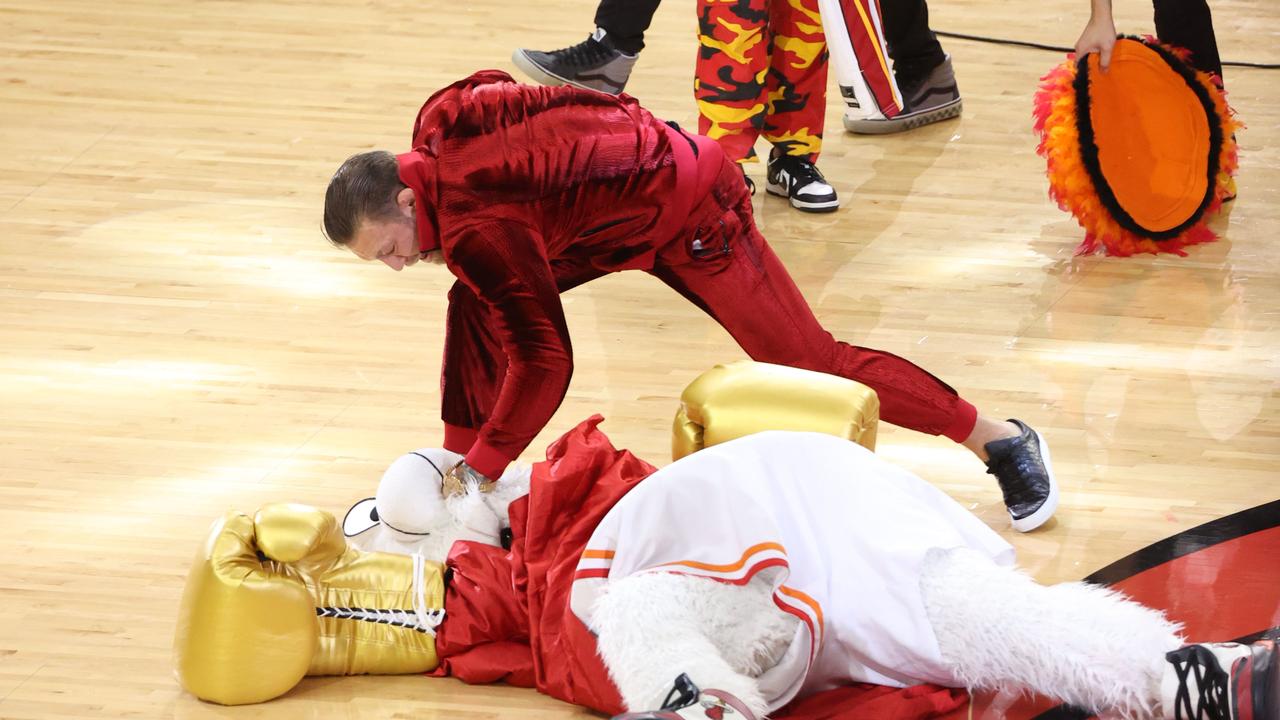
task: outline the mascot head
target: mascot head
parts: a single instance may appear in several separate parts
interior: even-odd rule
[[[500,545],[503,528],[509,527],[507,507],[512,500],[528,492],[528,469],[515,468],[505,474],[492,493],[481,493],[473,486],[461,495],[446,497],[440,492],[443,475],[464,458],[444,449],[428,448],[407,453],[393,462],[383,474],[374,497],[357,502],[348,512],[344,520],[344,532],[351,543],[362,550],[421,555],[429,561],[443,562],[453,544],[460,540]]]

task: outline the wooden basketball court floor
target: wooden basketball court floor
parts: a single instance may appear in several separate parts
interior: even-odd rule
[[[343,157],[373,147],[404,150],[417,107],[433,89],[482,67],[507,68],[514,46],[549,49],[577,42],[590,29],[593,4],[581,1],[290,0],[0,0],[0,718],[553,718],[587,714],[526,690],[415,677],[314,679],[266,706],[227,709],[201,704],[179,690],[169,656],[176,607],[190,558],[214,516],[276,500],[302,501],[338,512],[373,491],[382,468],[401,452],[435,443],[446,271],[421,265],[398,275],[329,247],[319,233],[324,183]],[[1050,202],[1030,125],[1031,94],[1058,54],[947,39],[966,105],[963,119],[880,139],[843,134],[837,97],[828,98],[828,142],[820,165],[844,200],[835,215],[803,216],[774,197],[756,197],[757,220],[835,336],[907,356],[939,375],[988,413],[1025,419],[1048,434],[1063,489],[1057,520],[1029,536],[1010,532],[996,486],[973,457],[945,441],[884,426],[878,452],[932,480],[1017,545],[1023,564],[1043,582],[1078,579],[1173,534],[1280,497],[1280,72],[1227,68],[1226,82],[1243,121],[1239,199],[1212,223],[1223,239],[1179,257],[1074,257],[1081,230]],[[525,458],[589,413],[602,412],[615,442],[661,464],[679,390],[701,371],[742,354],[713,322],[648,276],[605,277],[564,297],[578,360],[571,394]],[[1087,15],[1086,0],[935,0],[934,28],[1066,45],[1073,43]],[[658,115],[695,127],[691,88],[694,17],[688,1],[662,6],[629,89]],[[1213,8],[1224,59],[1280,61],[1280,8],[1271,0],[1221,0]],[[1215,608],[1238,575],[1203,568],[1184,602]],[[1273,587],[1280,562],[1273,546],[1244,556],[1256,582]],[[1149,3],[1123,0],[1116,11],[1121,31],[1150,31]]]

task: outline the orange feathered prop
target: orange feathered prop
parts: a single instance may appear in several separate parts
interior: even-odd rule
[[[1155,39],[1118,38],[1108,70],[1102,72],[1096,52],[1080,60],[1070,57],[1043,77],[1035,99],[1035,130],[1041,137],[1037,152],[1047,159],[1050,197],[1075,217],[1087,233],[1076,254],[1093,252],[1102,247],[1108,255],[1169,252],[1184,255],[1183,247],[1217,239],[1204,224],[1205,217],[1218,209],[1226,196],[1238,162],[1234,133],[1243,126],[1236,121],[1215,78],[1184,63],[1187,52],[1160,45]]]

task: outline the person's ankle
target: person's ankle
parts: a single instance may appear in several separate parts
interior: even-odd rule
[[[980,415],[970,435],[961,444],[985,462],[989,459],[985,447],[988,443],[998,440],[1019,436],[1022,431],[1011,422],[994,420]]]
[[[644,47],[642,36],[639,38],[626,38],[614,33],[606,28],[597,27],[597,31],[603,31],[604,36],[607,40],[609,46],[616,51],[630,58],[638,56]]]

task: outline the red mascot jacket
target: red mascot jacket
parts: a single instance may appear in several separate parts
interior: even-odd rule
[[[442,664],[432,675],[451,675],[469,683],[503,682],[536,689],[552,697],[610,714],[623,712],[621,699],[598,655],[593,635],[569,608],[569,596],[577,563],[596,525],[618,500],[656,468],[624,450],[619,452],[597,426],[604,419],[596,414],[549,446],[546,460],[533,466],[530,494],[510,505],[513,537],[511,550],[469,542],[456,542],[447,561],[449,577],[445,601],[446,619],[437,631],[437,649]],[[900,689],[871,685],[852,685],[799,699],[772,716],[792,720],[920,720],[944,716],[968,702],[966,692],[926,685]]]
[[[464,342],[458,329],[472,322],[494,329],[507,360],[506,375],[489,388],[456,380],[443,382],[444,447],[465,455],[469,465],[495,479],[548,422],[566,393],[572,371],[571,346],[559,296],[561,290],[613,271],[653,268],[665,253],[678,254],[696,208],[713,203],[709,191],[724,164],[722,155],[708,139],[687,135],[652,116],[632,98],[572,88],[535,87],[516,83],[508,74],[491,69],[474,74],[435,93],[420,110],[413,132],[413,151],[398,156],[401,180],[414,191],[418,237],[421,251],[439,249],[459,283],[452,292],[447,343]],[[473,294],[483,318],[458,317],[458,293]],[[478,347],[471,354],[498,351]]]

